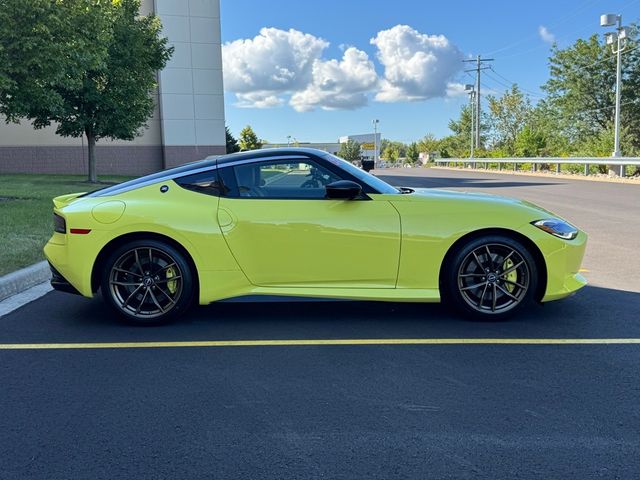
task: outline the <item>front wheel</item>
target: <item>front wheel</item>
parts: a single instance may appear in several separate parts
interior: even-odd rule
[[[506,236],[486,236],[472,240],[456,251],[446,267],[443,286],[445,297],[453,306],[477,319],[498,320],[508,317],[531,301],[538,286],[538,273],[536,263],[527,248],[518,241]]]
[[[189,265],[181,252],[166,243],[154,240],[136,240],[119,247],[108,256],[102,273],[101,284],[102,295],[107,303],[129,322],[140,324],[155,324],[167,322],[186,310],[192,302],[194,294],[193,274]]]

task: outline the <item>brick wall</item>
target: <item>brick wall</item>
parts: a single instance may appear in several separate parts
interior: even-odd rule
[[[138,176],[150,173],[174,166],[201,159],[211,155],[224,153],[225,146],[166,146],[163,159],[163,146],[131,146],[98,145],[96,149],[97,165],[97,174],[110,174],[117,175]],[[2,146],[0,150],[0,173],[39,173],[62,174],[87,174],[87,149],[75,146]]]

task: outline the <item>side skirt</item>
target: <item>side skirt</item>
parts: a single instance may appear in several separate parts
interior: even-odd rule
[[[290,287],[285,288],[265,287],[254,287],[240,293],[236,296],[225,298],[235,298],[250,295],[255,295],[314,298],[337,299],[372,301],[403,302],[412,302],[435,303],[440,302],[440,294],[438,289],[366,289],[356,288],[352,289],[326,288],[314,288],[302,287],[298,288]]]

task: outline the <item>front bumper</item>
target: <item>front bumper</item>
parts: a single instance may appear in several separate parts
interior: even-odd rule
[[[547,287],[541,302],[552,301],[570,296],[588,283],[585,277],[580,273],[581,265],[586,246],[587,236],[584,232],[579,232],[578,236],[574,240],[568,241],[563,241],[563,247],[545,255],[545,259],[547,266]]]

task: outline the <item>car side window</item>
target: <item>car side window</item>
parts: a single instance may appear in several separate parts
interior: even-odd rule
[[[186,189],[200,193],[213,196],[220,196],[224,194],[224,188],[220,182],[217,171],[216,169],[208,171],[194,174],[174,179],[177,184]]]
[[[325,199],[325,186],[341,179],[337,174],[311,160],[305,159],[287,160],[250,163],[234,167],[235,178],[237,185],[237,195],[242,198],[301,199]]]

